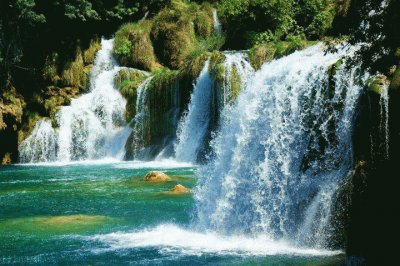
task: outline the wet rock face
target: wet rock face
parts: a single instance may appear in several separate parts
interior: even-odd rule
[[[171,179],[169,176],[162,172],[158,171],[150,171],[144,178],[144,180],[150,182],[163,182],[170,181]]]

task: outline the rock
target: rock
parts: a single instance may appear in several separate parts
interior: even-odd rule
[[[147,174],[146,175],[144,178],[145,181],[154,182],[163,182],[170,181],[171,179],[170,177],[162,172],[158,171],[152,171]]]
[[[169,193],[180,194],[185,194],[193,192],[189,189],[180,184],[179,184],[177,185],[169,191],[171,192]]]
[[[381,95],[383,91],[385,86],[388,86],[389,82],[386,76],[382,75],[376,75],[376,76],[370,79],[368,86],[369,91],[371,91],[379,95]]]

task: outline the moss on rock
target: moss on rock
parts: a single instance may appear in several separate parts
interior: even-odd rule
[[[183,65],[185,57],[189,55],[196,42],[196,38],[193,23],[193,15],[190,8],[191,5],[178,1],[172,1],[170,6],[160,11],[154,19],[154,24],[151,32],[151,36],[158,59],[166,66],[173,69],[177,69]]]
[[[382,75],[377,75],[373,77],[368,81],[368,90],[375,93],[379,95],[382,94],[384,87],[387,86],[389,81],[388,80],[386,76]]]
[[[127,100],[125,117],[126,115],[126,121],[130,121],[134,118],[135,114],[137,94],[137,90],[142,82],[148,77],[147,73],[139,70],[133,69],[123,69],[119,71],[114,80],[116,86],[120,92],[125,98]]]
[[[116,33],[114,43],[114,52],[118,61],[123,65],[137,68],[150,71],[158,67],[154,50],[150,37],[150,33],[152,26],[152,22],[148,20],[143,20],[136,23],[129,23],[122,26]]]

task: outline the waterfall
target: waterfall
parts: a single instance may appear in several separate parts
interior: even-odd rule
[[[254,74],[254,70],[250,64],[247,53],[243,52],[224,52],[225,60],[223,64],[224,68],[223,89],[222,87],[223,99],[223,104],[225,105],[229,103],[237,96],[232,94],[239,93],[240,89],[246,86],[248,80]],[[238,88],[233,88],[234,84]],[[235,83],[240,83],[236,85]]]
[[[290,241],[300,245],[319,247],[325,247],[332,232],[330,217],[335,194],[352,167],[352,126],[355,109],[362,87],[358,81],[361,79],[359,68],[353,67],[350,71],[344,67],[339,69],[333,78],[329,78],[328,68],[350,51],[341,50],[334,54],[325,54],[320,44],[265,64],[247,83],[246,88],[241,91],[235,104],[222,113],[220,130],[211,142],[212,152],[207,164],[198,169],[199,183],[196,193],[196,213],[194,223],[200,230],[211,230],[226,234],[264,235],[270,239]]]
[[[53,129],[53,131],[49,130],[50,122],[41,121],[36,126],[32,134],[26,139],[22,143],[19,148],[21,162],[64,161],[62,162],[110,157],[121,159],[124,154],[124,144],[130,133],[130,128],[125,126],[125,117],[124,119],[126,101],[114,87],[114,77],[120,69],[117,65],[113,57],[113,40],[101,40],[102,47],[96,56],[93,69],[90,78],[90,92],[72,100],[70,106],[63,106],[56,115],[58,127]],[[50,149],[50,147],[45,147],[49,142],[55,144],[51,146],[51,152],[41,152]],[[51,132],[53,133],[42,134],[42,132]],[[50,142],[49,138],[53,138]]]
[[[389,94],[388,92],[389,88],[389,84],[385,84],[382,88],[380,96],[380,102],[379,100],[380,108],[380,122],[379,129],[381,137],[380,139],[383,139],[383,148],[384,152],[383,152],[385,159],[389,159]]]
[[[212,10],[213,17],[214,33],[218,35],[221,35],[222,33],[222,27],[218,17],[217,11],[214,7]]]
[[[26,162],[30,162],[34,157],[38,161],[45,162],[52,161],[56,160],[56,134],[53,128],[52,129],[51,121],[47,120],[41,120],[36,123],[34,128],[31,133],[24,142],[22,142],[19,148],[20,152],[20,161]]]
[[[213,80],[209,70],[210,61],[208,58],[196,82],[189,104],[187,113],[184,114],[178,127],[177,140],[175,147],[175,156],[177,160],[188,162],[195,162],[199,151],[204,141],[207,132],[209,128],[211,112],[211,100]]]
[[[149,109],[150,107],[147,102],[147,86],[151,81],[153,77],[151,76],[141,83],[137,90],[137,94],[135,110],[135,116],[132,122],[134,123],[133,132],[133,137],[132,146],[135,157],[138,157],[141,150],[144,146],[145,130],[146,130],[149,113]]]

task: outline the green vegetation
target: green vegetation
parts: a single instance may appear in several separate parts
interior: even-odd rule
[[[23,108],[25,107],[25,103],[21,96],[16,92],[15,88],[11,88],[11,89],[3,92],[0,98],[0,130],[7,128],[6,119],[8,119],[16,122],[12,126],[13,130],[16,131],[18,123],[20,123],[22,118],[23,112]]]
[[[224,37],[213,35],[213,26],[212,9],[210,4],[205,3],[201,5],[194,3],[187,3],[183,1],[174,0],[153,17],[149,20],[142,20],[136,23],[131,23],[121,26],[116,34],[114,47],[114,51],[120,64],[150,71],[160,68],[159,63],[171,69],[180,69],[190,61],[205,52],[220,48],[224,42]]]
[[[382,94],[382,91],[384,87],[388,85],[389,82],[386,76],[382,75],[376,75],[369,80],[368,85],[368,90],[375,93],[379,95]]]
[[[288,35],[285,41],[274,41],[257,44],[251,48],[249,52],[250,62],[256,70],[260,68],[263,63],[276,59],[294,52],[294,51],[303,49],[310,45],[317,43],[313,41],[307,41],[304,35]]]
[[[140,84],[146,79],[147,75],[146,73],[141,71],[132,69],[128,70],[126,69],[122,69],[115,78],[115,82],[116,86],[124,97],[127,99],[126,110],[126,121],[131,121],[135,115],[136,103],[137,97],[137,90]]]
[[[150,38],[150,31],[152,26],[152,22],[146,20],[135,23],[129,23],[122,26],[117,32],[115,36],[114,45],[114,52],[119,62],[123,65],[133,67],[150,71],[157,67],[157,63],[153,47]]]
[[[332,26],[333,20],[338,6],[335,5],[336,1],[332,0],[305,0],[299,1],[291,0],[273,1],[251,0],[219,0],[218,6],[223,26],[227,33],[227,46],[236,49],[248,48],[257,44],[274,41],[285,40],[287,36],[304,34],[309,40],[316,40],[325,34]]]

